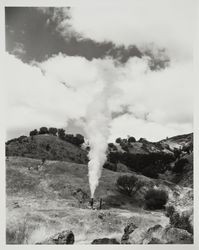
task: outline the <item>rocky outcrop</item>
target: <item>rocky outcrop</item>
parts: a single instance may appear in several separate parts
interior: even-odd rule
[[[132,244],[130,239],[130,235],[137,229],[137,226],[133,223],[131,222],[130,221],[124,229],[124,233],[122,237],[121,242],[123,244]]]
[[[193,238],[192,234],[185,230],[177,228],[171,226],[163,227],[160,225],[156,225],[146,230],[143,229],[141,230],[136,226],[132,223],[126,226],[124,230],[124,235],[122,236],[121,243],[124,244],[192,244],[193,242]]]
[[[74,244],[75,240],[75,239],[74,235],[72,231],[64,230],[66,231],[63,231],[54,235],[47,239],[39,243],[35,243],[38,244],[44,244],[48,245],[55,244]]]
[[[99,238],[101,239],[97,239],[93,240],[94,241],[90,244],[121,244],[114,238]]]
[[[166,215],[169,217],[170,221],[170,225],[177,228],[186,230],[187,231],[192,234],[193,234],[193,208],[187,209],[189,210],[181,211],[180,212],[180,208],[175,207],[172,205],[168,205],[166,208]]]
[[[193,242],[193,238],[191,234],[187,231],[182,229],[170,227],[163,229],[162,239],[166,242],[164,243],[171,244],[192,244]]]

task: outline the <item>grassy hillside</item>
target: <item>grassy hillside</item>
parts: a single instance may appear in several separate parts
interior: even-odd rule
[[[165,225],[168,224],[168,220],[163,211],[150,211],[144,210],[142,196],[145,188],[156,185],[169,191],[170,200],[181,201],[184,208],[183,198],[187,191],[180,187],[169,182],[151,179],[140,175],[139,178],[145,183],[145,187],[134,197],[127,196],[119,192],[115,184],[118,177],[124,174],[103,169],[101,179],[95,195],[95,202],[94,206],[98,207],[99,198],[103,198],[103,210],[93,210],[89,209],[89,205],[90,193],[88,183],[88,172],[87,165],[68,162],[52,161],[48,161],[44,164],[43,168],[38,171],[34,169],[40,162],[40,160],[22,157],[9,157],[6,163],[6,168],[7,218],[7,243],[32,244],[41,241],[57,232],[64,230],[72,230],[75,235],[75,241],[77,244],[86,243],[91,243],[94,239],[102,237],[114,237],[120,240],[127,222],[132,217],[141,232],[146,229],[157,224]],[[192,201],[186,205],[188,206],[192,205]]]
[[[66,141],[61,140],[59,137],[51,135],[46,134],[44,135],[37,135],[32,137],[28,137],[20,141],[21,140],[12,141],[8,144],[6,146],[6,154],[9,156],[18,156],[35,158],[40,159],[45,158],[51,160],[60,160],[79,163],[86,163],[87,161],[87,152],[83,150],[79,147],[72,144]]]

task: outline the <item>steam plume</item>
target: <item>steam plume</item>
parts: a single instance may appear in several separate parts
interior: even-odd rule
[[[104,85],[101,91],[98,93],[90,104],[87,110],[85,131],[87,135],[89,141],[90,147],[88,168],[89,172],[89,182],[91,194],[91,198],[95,197],[94,196],[95,190],[98,185],[101,174],[102,168],[106,160],[106,153],[108,140],[110,133],[109,128],[111,117],[109,108],[108,101],[113,89],[114,77],[114,72],[113,65],[107,62],[104,66],[100,65],[99,70],[100,75],[103,79],[103,83]]]

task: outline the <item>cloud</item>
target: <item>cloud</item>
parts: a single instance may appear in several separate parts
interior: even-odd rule
[[[145,120],[140,119],[136,119],[136,118],[128,114],[125,114],[113,120],[111,126],[111,132],[110,141],[114,142],[116,138],[121,137],[121,138],[125,138],[129,135],[137,137],[135,138],[137,139],[141,138],[145,138],[148,140],[153,141],[157,141],[164,138],[180,134],[190,133],[191,130],[192,132],[192,126],[190,123],[181,125],[179,124],[170,124],[166,126],[156,122],[149,122]]]
[[[119,3],[112,0],[106,5],[97,5],[74,7],[70,9],[71,17],[70,19],[67,18],[61,21],[58,26],[62,35],[68,37],[68,26],[72,27],[77,33],[81,34],[81,38],[89,38],[99,42],[110,41],[118,45],[123,44],[127,46],[131,45],[135,45],[142,48],[151,43],[153,43],[160,47],[167,48],[169,54],[172,58],[183,59],[192,58],[193,43],[195,30],[196,16],[196,7],[197,1],[193,0],[154,0],[146,1],[134,0],[128,1],[124,4]],[[69,10],[64,10],[67,16]]]
[[[163,70],[154,72],[147,69],[147,65],[143,60],[131,59],[127,64],[124,70],[125,77],[124,82],[120,82],[119,85],[123,93],[117,102],[117,105],[128,105],[131,112],[139,118],[143,118],[147,113],[147,119],[150,121],[166,124],[173,122],[181,123],[192,122],[193,104],[193,89],[194,85],[193,72],[193,65],[189,62],[178,63],[172,64],[167,68]]]
[[[26,55],[26,51],[23,44],[18,42],[15,42],[15,46],[12,51],[12,55],[13,54],[19,58],[21,58],[25,53]]]
[[[7,92],[7,129],[11,131],[15,130],[19,131],[47,126],[65,127],[70,119],[79,121],[80,119],[85,118],[86,111],[98,93],[100,93],[107,83],[107,79],[113,80],[114,90],[109,97],[108,106],[113,115],[111,123],[110,140],[114,140],[115,137],[131,134],[136,137],[145,137],[151,140],[156,140],[161,139],[167,136],[190,132],[192,132],[193,92],[192,66],[190,62],[175,62],[165,69],[158,71],[152,71],[150,70],[147,58],[132,58],[124,65],[117,65],[110,58],[102,59],[94,59],[90,61],[82,57],[72,57],[61,54],[52,57],[41,63],[35,63],[31,65],[26,64],[12,55],[6,53],[5,60],[6,67],[5,74],[5,84]],[[113,73],[100,71],[102,65],[106,65],[106,68],[111,68]]]

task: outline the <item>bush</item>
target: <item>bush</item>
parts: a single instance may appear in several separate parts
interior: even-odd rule
[[[157,179],[158,177],[158,173],[160,172],[158,167],[156,166],[149,166],[145,168],[141,171],[142,174],[148,177]]]
[[[39,131],[39,134],[48,134],[49,132],[47,128],[48,127],[41,127]]]
[[[145,198],[145,204],[147,209],[160,209],[164,208],[168,200],[168,196],[167,192],[163,190],[153,189],[149,189],[146,194],[144,198]]]
[[[47,144],[46,147],[46,151],[49,151],[51,148],[49,144]]]
[[[136,141],[135,137],[129,137],[128,139],[128,143],[132,143],[136,142]]]
[[[58,137],[63,140],[65,139],[65,130],[61,128],[62,129],[58,129]]]
[[[142,143],[146,143],[148,141],[144,138],[140,138],[138,142]]]
[[[179,160],[175,163],[174,169],[173,167],[173,172],[178,173],[182,173],[184,171],[184,167],[188,162],[188,160],[184,158],[183,158]]]
[[[34,131],[30,131],[29,135],[32,137],[33,136],[37,135],[38,133],[37,129],[32,130]]]
[[[142,185],[142,182],[138,180],[138,178],[137,177],[132,175],[133,176],[124,175],[119,177],[116,184],[119,190],[120,191],[129,196],[134,195]]]
[[[122,140],[119,136],[119,138],[117,138],[115,142],[119,144],[120,144]]]
[[[173,151],[175,159],[179,159],[181,155],[181,149],[176,148],[175,147]]]
[[[170,218],[172,216],[175,211],[175,207],[172,205],[168,205],[170,206],[166,206],[166,211],[165,215]]]
[[[118,152],[110,152],[108,155],[108,161],[115,164],[118,163],[118,162],[120,158],[120,153]]]
[[[84,143],[84,136],[83,136],[80,134],[76,134],[75,139],[75,145],[80,146]]]
[[[18,137],[18,142],[21,143],[29,141],[27,140],[27,136],[22,136]]]
[[[117,151],[117,147],[113,144],[115,143],[108,143],[108,147],[111,151],[114,150],[112,151]]]
[[[57,128],[52,127],[50,128],[49,129],[49,134],[53,134],[52,135],[56,136],[57,132],[58,132]]]
[[[80,134],[76,134],[76,136],[75,136],[72,134],[66,134],[64,138],[64,140],[73,144],[73,145],[80,146],[84,143],[84,136],[83,136]]]
[[[181,229],[187,230],[189,233],[193,233],[193,226],[191,224],[190,218],[190,214],[184,212],[180,214],[175,208],[173,205],[171,205],[166,207],[166,216],[169,217],[171,226]]]
[[[106,162],[103,166],[103,168],[105,168],[116,172],[117,170],[117,165],[113,163],[109,162]]]

